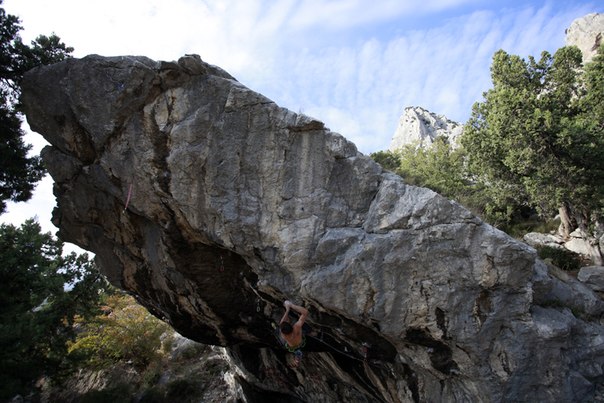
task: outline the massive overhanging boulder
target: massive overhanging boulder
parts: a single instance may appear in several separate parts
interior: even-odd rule
[[[532,248],[482,222],[463,207],[427,189],[410,186],[357,151],[357,147],[313,118],[291,112],[239,83],[227,73],[191,54],[175,62],[157,62],[144,57],[85,57],[34,69],[24,77],[22,99],[30,126],[51,142],[42,155],[53,178],[58,205],[53,216],[60,237],[95,253],[101,269],[111,282],[136,295],[139,301],[182,334],[197,341],[226,347],[239,368],[239,381],[248,400],[264,397],[285,401],[582,401],[595,398],[601,392],[604,358],[603,303],[589,288],[540,261]],[[284,299],[291,299],[308,307],[313,330],[300,368],[290,369],[287,354],[278,343],[272,325],[283,314]]]

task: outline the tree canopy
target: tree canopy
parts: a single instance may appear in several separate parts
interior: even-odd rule
[[[89,317],[97,313],[100,292],[108,285],[88,256],[73,253],[62,257],[63,243],[48,233],[42,233],[39,224],[32,220],[28,220],[18,228],[11,225],[0,225],[0,348],[0,399],[10,398],[18,393],[25,393],[31,390],[32,384],[41,375],[54,375],[61,371],[67,351],[67,342],[75,337],[74,321],[77,316]]]
[[[431,147],[421,147],[417,144],[409,144],[396,151],[380,151],[372,154],[371,157],[385,168],[394,172],[404,178],[407,184],[426,187],[462,204],[487,221],[494,225],[500,225],[507,224],[515,214],[520,214],[521,207],[510,194],[499,200],[493,199],[492,194],[486,191],[483,185],[473,179],[467,170],[467,155],[463,147],[453,147],[445,137],[438,137]]]
[[[38,65],[54,63],[65,59],[74,50],[61,42],[59,37],[53,34],[49,36],[39,36],[29,45],[24,44],[19,35],[22,28],[17,17],[6,13],[4,9],[0,7],[0,214],[6,210],[6,200],[19,201],[25,201],[30,198],[35,185],[43,176],[45,171],[38,156],[27,156],[31,146],[24,143],[23,138],[24,133],[21,127],[18,99],[20,95],[20,82],[25,72]]]
[[[552,56],[544,51],[539,61],[530,56],[528,61],[500,50],[494,55],[491,71],[493,88],[484,93],[484,101],[474,105],[471,117],[465,127],[461,142],[468,154],[470,173],[487,188],[495,199],[509,194],[535,208],[542,216],[551,216],[558,210],[565,212],[567,231],[577,226],[573,219],[585,223],[604,207],[604,136],[602,115],[603,85],[602,48],[594,61],[583,70],[581,53],[577,47],[562,47]]]
[[[372,154],[372,158],[386,169],[390,170],[405,178],[408,184],[427,187],[446,196],[455,198],[464,192],[470,184],[465,175],[463,166],[465,157],[464,151],[460,149],[454,149],[446,137],[437,137],[431,147],[421,147],[419,143],[407,144],[395,152],[383,151]]]
[[[170,329],[169,325],[153,316],[147,309],[137,303],[132,297],[116,293],[106,298],[103,313],[90,320],[82,321],[81,330],[74,342],[67,343],[70,356],[81,359],[82,367],[100,369],[112,366],[121,361],[129,361],[137,368],[144,368],[152,362],[161,358],[162,340],[162,335],[168,334]]]

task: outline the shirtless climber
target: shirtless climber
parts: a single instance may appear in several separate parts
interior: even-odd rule
[[[306,341],[303,331],[303,326],[308,314],[308,310],[305,308],[294,304],[287,300],[283,304],[286,310],[279,324],[280,336],[283,341],[286,348],[295,355],[294,366],[297,366],[300,362],[302,354],[301,350],[304,346]],[[289,312],[291,308],[300,315],[297,321],[292,326],[289,320]]]

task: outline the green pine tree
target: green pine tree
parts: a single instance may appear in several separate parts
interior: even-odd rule
[[[19,32],[22,28],[17,17],[6,13],[4,9],[0,7],[0,214],[6,210],[6,200],[19,201],[25,201],[30,198],[35,185],[43,176],[45,171],[38,156],[28,156],[31,145],[26,145],[23,140],[24,133],[21,127],[21,119],[18,109],[18,100],[20,93],[20,82],[25,72],[38,65],[54,63],[62,60],[69,56],[73,49],[64,45],[56,35],[46,36],[40,36],[29,45],[24,44],[19,36]]]
[[[10,398],[18,393],[27,395],[33,388],[34,382],[42,375],[54,376],[61,373],[66,363],[67,342],[75,338],[74,325],[75,316],[90,317],[97,313],[100,292],[105,289],[106,283],[88,256],[72,254],[62,257],[62,242],[52,237],[50,233],[42,233],[39,224],[29,219],[19,228],[9,225],[0,225],[0,380],[0,399]]]
[[[604,204],[604,135],[597,115],[602,109],[602,81],[601,57],[582,73],[581,54],[577,47],[562,47],[552,56],[544,51],[539,62],[531,57],[526,60],[499,50],[494,56],[491,71],[493,88],[484,93],[484,101],[474,105],[472,115],[465,127],[461,141],[468,154],[470,171],[485,187],[495,199],[510,195],[534,208],[546,219],[560,211],[563,224],[562,228],[566,234],[579,226],[587,226],[598,214]]]

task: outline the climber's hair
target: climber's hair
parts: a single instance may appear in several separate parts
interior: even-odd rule
[[[280,329],[283,334],[290,334],[293,332],[293,328],[291,324],[287,322],[282,322],[280,325]]]

